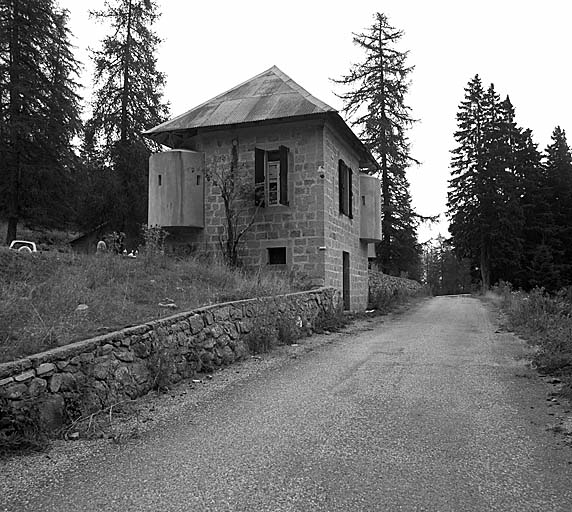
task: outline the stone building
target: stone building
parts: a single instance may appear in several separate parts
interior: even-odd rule
[[[333,286],[343,291],[345,309],[360,310],[366,306],[368,294],[368,244],[381,240],[379,180],[361,171],[377,169],[377,164],[371,154],[344,121],[336,110],[314,97],[275,66],[247,81],[175,118],[147,131],[146,136],[172,150],[151,155],[149,177],[149,225],[161,225],[170,232],[169,242],[206,252],[219,251],[227,225],[224,203],[219,184],[231,171],[241,192],[234,206],[240,230],[251,223],[238,247],[240,262],[249,267],[265,266],[306,276],[315,285]]]

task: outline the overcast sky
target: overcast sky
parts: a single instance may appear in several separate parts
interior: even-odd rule
[[[331,1],[293,0],[278,3],[260,0],[214,0],[199,2],[187,0],[157,0],[162,16],[155,30],[163,40],[158,57],[158,68],[167,75],[165,98],[170,104],[172,116],[178,115],[275,65],[315,96],[338,110],[343,106],[333,92],[341,92],[330,80],[348,72],[351,64],[360,60],[363,55],[352,43],[352,32],[361,32],[372,25],[374,12],[384,12],[393,26],[405,32],[399,47],[410,52],[408,63],[415,66],[408,102],[418,123],[410,131],[412,155],[422,163],[409,170],[413,206],[423,215],[444,214],[449,173],[450,150],[454,148],[455,115],[468,81],[478,72],[486,88],[492,81],[501,96],[510,95],[519,125],[532,129],[536,143],[544,150],[555,126],[560,125],[572,139],[572,29],[572,3],[568,0],[377,0]],[[91,80],[87,48],[98,46],[105,29],[88,18],[87,10],[102,7],[103,0],[60,0],[60,5],[70,10],[70,23],[81,60],[86,64],[84,82],[88,87]],[[439,232],[447,236],[446,224],[420,230],[420,242]]]

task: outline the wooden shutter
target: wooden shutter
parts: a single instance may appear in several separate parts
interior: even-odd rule
[[[264,199],[265,193],[265,151],[261,149],[255,148],[255,205],[264,207],[265,203]]]
[[[339,194],[339,209],[340,213],[344,214],[344,164],[342,160],[339,160],[338,167]]]
[[[348,184],[348,212],[347,212],[350,219],[353,218],[353,204],[352,198],[353,200],[352,183],[352,173],[353,175],[351,168],[347,168]]]
[[[288,199],[288,157],[289,149],[284,146],[280,146],[279,149],[280,171],[280,196],[279,200],[280,204],[287,206],[289,204]]]

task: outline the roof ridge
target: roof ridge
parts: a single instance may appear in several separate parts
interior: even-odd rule
[[[274,65],[267,71],[271,71],[293,89],[300,94],[306,99],[319,108],[328,111],[338,112],[338,111],[319,99],[314,96],[308,91],[296,82],[288,75]]]

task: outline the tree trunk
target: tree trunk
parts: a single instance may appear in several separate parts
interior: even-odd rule
[[[381,154],[382,166],[382,217],[381,234],[382,238],[381,243],[381,269],[383,273],[388,273],[390,269],[391,251],[391,228],[392,224],[391,215],[390,195],[388,171],[387,150],[387,125],[385,117],[386,113],[385,96],[385,86],[384,63],[382,36],[382,27],[380,20],[379,31],[379,57],[380,81],[379,85],[382,99],[381,104],[383,124],[382,129],[382,150]]]
[[[489,290],[490,286],[490,256],[486,241],[482,241],[480,251],[480,267],[481,279],[482,285],[481,285],[483,293]]]
[[[20,63],[19,18],[19,0],[13,0],[13,22],[9,42],[9,76],[10,80],[9,87],[9,134],[10,140],[9,144],[8,167],[9,182],[7,208],[8,226],[6,240],[7,244],[16,239],[19,216],[19,199],[21,175],[20,142],[20,129],[19,125],[21,114],[21,100],[17,86],[20,82]]]
[[[128,7],[127,21],[124,63],[122,95],[120,136],[122,144],[126,142],[128,138],[128,110],[129,88],[130,57],[131,47],[131,33],[132,11],[132,2],[129,0]]]

